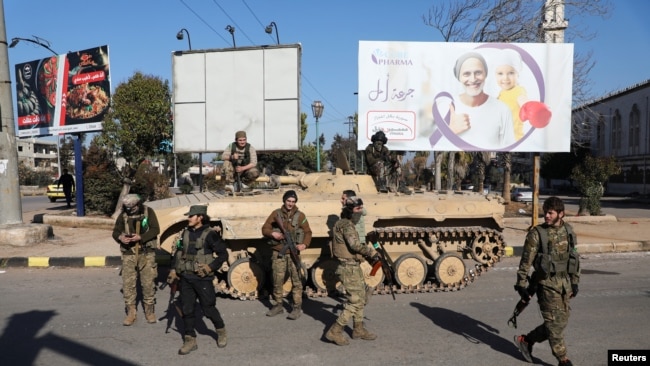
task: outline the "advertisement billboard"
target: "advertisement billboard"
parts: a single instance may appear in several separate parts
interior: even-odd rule
[[[101,130],[103,117],[110,104],[110,83],[108,46],[102,46],[15,65],[18,121],[17,137],[33,137],[96,131]]]
[[[359,77],[359,129],[358,150],[365,149],[375,132],[382,130],[388,138],[388,147],[394,150],[415,151],[500,151],[527,152],[566,152],[570,151],[573,59],[573,44],[451,43],[360,41],[359,46],[358,71]]]

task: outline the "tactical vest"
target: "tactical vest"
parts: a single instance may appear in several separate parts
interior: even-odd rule
[[[243,159],[238,159],[238,161],[237,165],[240,166],[244,166],[249,164],[250,162],[250,144],[248,143],[247,142],[244,148],[244,155]],[[237,150],[237,144],[235,143],[231,143],[231,157]]]
[[[141,235],[149,230],[148,221],[148,208],[144,206],[144,213],[139,215],[133,216],[128,216],[126,212],[122,212],[122,216],[124,224],[124,229],[126,234],[134,234]],[[156,238],[155,238],[145,243],[141,243],[144,247],[152,249],[156,249],[157,243]],[[139,228],[136,226],[135,232],[131,232],[131,229],[128,223],[129,219],[134,219],[137,226],[138,221],[140,223]]]
[[[292,239],[294,244],[299,244],[303,242],[304,238],[304,231],[301,227],[299,221],[301,211],[297,210],[294,214],[292,218],[291,223],[292,228],[291,230],[285,226],[285,228],[288,232]],[[284,221],[284,217],[282,214],[282,209],[281,208],[274,210],[274,216],[276,217],[279,215]],[[282,243],[274,239],[269,239],[268,245],[275,246]],[[281,230],[278,228],[272,229],[279,232]]]
[[[343,229],[344,225],[338,223],[343,220],[347,220],[356,233],[356,228],[354,224],[348,219],[342,219],[334,226],[335,233],[334,238],[332,241],[332,248],[331,248],[333,256],[339,259],[348,260],[353,259],[359,261],[364,257],[360,254],[356,253],[352,253],[349,248],[345,241],[343,233]],[[337,242],[336,239],[337,236],[336,233],[339,233],[339,236],[344,238],[342,243]]]
[[[177,273],[190,272],[196,272],[196,264],[209,264],[215,259],[212,253],[206,255],[204,248],[205,239],[212,229],[209,228],[204,229],[199,238],[194,241],[190,241],[190,231],[185,230],[182,237],[182,241],[183,245],[182,250],[177,251],[175,257],[175,269]],[[188,254],[187,251],[192,245],[196,249],[196,254]]]
[[[540,272],[546,279],[550,276],[569,274],[570,275],[579,273],[579,256],[576,247],[576,238],[571,226],[565,223],[564,226],[567,233],[567,238],[569,245],[567,252],[563,253],[550,253],[547,229],[540,225],[534,228],[538,233],[541,250],[539,250],[535,259],[534,264],[535,270]]]

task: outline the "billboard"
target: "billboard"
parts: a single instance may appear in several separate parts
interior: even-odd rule
[[[360,41],[358,63],[359,85],[358,99],[359,111],[359,129],[358,150],[365,149],[374,133],[383,130],[388,139],[388,146],[394,150],[417,151],[502,151],[525,152],[568,152],[570,148],[573,62],[573,44],[451,43]]]
[[[108,45],[59,55],[15,65],[18,121],[17,137],[33,137],[96,131],[101,130],[103,117],[110,104],[110,85]]]
[[[246,131],[248,142],[259,151],[299,151],[300,141],[300,69],[301,45],[284,45],[202,50],[178,51],[172,54],[173,102],[174,114],[174,152],[221,152],[234,140],[236,131]]]

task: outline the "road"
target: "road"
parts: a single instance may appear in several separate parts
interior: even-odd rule
[[[304,299],[304,315],[297,321],[285,320],[286,315],[269,318],[264,315],[269,304],[261,301],[242,301],[219,297],[217,303],[225,320],[229,336],[228,346],[222,350],[215,346],[213,326],[199,322],[198,350],[186,356],[177,356],[177,350],[182,344],[178,319],[164,317],[170,293],[166,289],[157,293],[157,316],[162,319],[156,324],[146,324],[141,309],[135,326],[125,327],[120,324],[124,316],[119,268],[51,269],[11,268],[0,274],[0,285],[3,291],[0,309],[0,365],[153,365],[179,363],[197,366],[220,364],[247,365],[440,365],[525,365],[512,342],[513,335],[527,331],[542,322],[535,303],[520,315],[517,330],[508,327],[506,323],[518,298],[512,287],[519,258],[505,258],[497,268],[484,274],[471,286],[459,292],[398,295],[394,302],[390,296],[374,296],[366,310],[366,327],[379,335],[376,341],[353,340],[348,347],[339,347],[324,341],[323,336],[327,326],[335,320],[339,298]],[[576,365],[607,365],[607,349],[648,349],[650,306],[650,279],[647,268],[650,253],[632,253],[587,255],[582,260],[583,273],[579,296],[572,302],[572,314],[566,337],[571,358]],[[537,365],[557,365],[547,344],[536,344],[533,353]],[[166,269],[160,268],[160,279],[164,278]],[[168,319],[173,320],[167,333]]]

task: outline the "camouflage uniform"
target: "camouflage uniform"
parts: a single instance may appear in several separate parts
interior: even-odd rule
[[[544,323],[533,330],[525,336],[527,341],[531,344],[548,340],[554,356],[559,360],[566,359],[567,351],[563,336],[563,332],[568,323],[570,311],[569,299],[572,294],[572,285],[578,285],[580,274],[578,267],[577,273],[569,274],[566,270],[548,274],[545,278],[537,257],[538,253],[542,252],[541,245],[548,245],[548,251],[553,261],[567,258],[571,249],[568,232],[569,224],[562,221],[559,226],[552,226],[545,224],[539,225],[534,229],[530,230],[526,238],[517,276],[517,286],[528,287],[527,275],[532,265],[535,271],[531,277],[531,281],[536,281],[538,285],[537,290],[538,302]],[[546,230],[549,243],[540,243],[540,236],[536,229]],[[577,243],[573,243],[574,252]]]
[[[366,293],[366,287],[363,272],[360,266],[360,262],[364,256],[373,257],[376,253],[374,249],[360,242],[357,230],[352,220],[348,219],[340,219],[335,225],[333,230],[334,234],[332,251],[334,255],[339,261],[336,273],[345,288],[345,293],[347,300],[343,310],[335,322],[344,328],[352,317],[354,323],[363,322]]]
[[[122,213],[116,220],[112,235],[116,242],[120,244],[122,264],[123,294],[125,304],[127,308],[135,308],[137,292],[136,283],[139,275],[145,309],[152,312],[155,301],[155,280],[157,276],[157,265],[155,257],[155,252],[157,245],[157,236],[160,230],[158,222],[152,209],[138,204],[140,208],[135,214]],[[124,234],[137,234],[141,236],[141,240],[135,244],[125,244],[120,241],[120,236]],[[147,215],[143,214],[146,209]]]
[[[282,304],[283,300],[283,285],[289,276],[292,282],[292,297],[294,307],[300,308],[302,303],[303,285],[296,267],[288,253],[281,257],[277,257],[284,244],[271,239],[270,242],[272,246],[272,257],[273,297],[277,304]],[[306,217],[295,205],[291,211],[286,211],[284,207],[273,211],[262,226],[262,234],[268,238],[272,238],[271,233],[279,230],[275,221],[279,211],[285,229],[292,237],[294,244],[305,244],[308,248],[311,242],[312,232]],[[294,219],[296,220],[298,227],[294,227]]]
[[[235,141],[227,146],[222,155],[224,177],[226,183],[233,183],[235,180],[235,170],[230,158],[233,153],[237,153],[239,158],[235,163],[239,166],[245,166],[252,163],[255,167],[253,167],[243,172],[240,177],[243,183],[249,185],[255,181],[259,177],[260,173],[257,167],[257,156],[255,148],[248,143],[243,149],[239,147]]]

